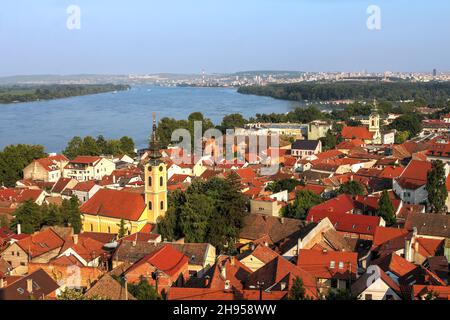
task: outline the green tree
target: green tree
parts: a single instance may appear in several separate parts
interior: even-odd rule
[[[321,203],[323,199],[318,195],[308,190],[301,190],[297,192],[294,202],[295,203],[289,204],[282,209],[282,216],[290,218],[305,219],[308,213],[309,209]]]
[[[350,290],[343,289],[340,289],[336,290],[330,290],[326,296],[326,300],[357,300],[357,297],[353,295],[352,294]]]
[[[23,169],[34,160],[40,158],[45,157],[44,147],[40,145],[30,145],[21,144],[17,145],[11,145],[4,148],[0,153],[0,186],[3,185],[9,187],[14,187],[16,182],[17,181],[23,178]]]
[[[60,226],[64,224],[64,218],[61,212],[61,208],[54,204],[46,205],[45,204],[41,207],[42,211],[43,225],[50,226]]]
[[[99,146],[98,146],[96,141],[93,137],[89,136],[86,136],[83,140],[81,152],[82,155],[91,156],[97,156],[101,155],[102,151]]]
[[[430,207],[431,212],[436,213],[441,213],[446,212],[446,207],[445,205],[448,194],[446,188],[446,178],[444,165],[442,161],[438,160],[432,162],[432,169],[428,172],[427,177],[427,182],[426,189],[428,193],[428,199]]]
[[[421,118],[417,114],[411,113],[410,114],[406,114],[399,117],[392,122],[389,126],[390,129],[395,129],[398,131],[408,131],[412,137],[417,135],[422,129]]]
[[[201,242],[205,241],[208,227],[208,222],[214,210],[214,199],[203,194],[194,193],[187,195],[186,200],[181,210],[180,223],[182,227],[182,231],[185,237],[185,242]]]
[[[73,196],[70,200],[64,199],[62,203],[61,209],[61,213],[63,218],[63,221],[66,226],[71,226],[74,230],[75,234],[80,232],[82,228],[82,224],[81,215],[79,208],[79,201],[77,197]]]
[[[107,140],[105,139],[103,135],[99,135],[96,140],[96,143],[98,147],[103,155],[108,154],[107,150],[108,144]]]
[[[125,136],[120,139],[120,148],[123,153],[128,155],[130,156],[134,156],[135,154],[135,145],[133,139],[127,136]]]
[[[305,184],[302,181],[294,179],[281,179],[283,180],[278,180],[270,183],[267,185],[266,190],[275,193],[286,190],[291,193],[295,188],[296,186]]]
[[[118,233],[118,237],[119,239],[125,237],[123,236],[127,235],[128,229],[126,227],[124,219],[121,219],[119,224],[118,225],[119,229]]]
[[[304,300],[308,297],[306,297],[306,292],[302,279],[299,277],[295,277],[293,284],[289,292],[289,300]]]
[[[357,181],[351,180],[341,185],[338,191],[339,194],[361,195],[364,195],[365,189],[365,188],[362,184]]]
[[[75,136],[75,137],[71,139],[66,147],[62,153],[70,159],[73,159],[79,155],[82,154],[83,150],[83,141],[81,137],[77,136]]]
[[[378,215],[382,217],[386,222],[388,225],[392,225],[396,222],[396,218],[394,210],[394,207],[389,197],[387,190],[383,190],[378,205]]]
[[[397,144],[401,144],[408,140],[410,135],[409,131],[397,131],[395,135],[395,143]]]
[[[233,113],[235,114],[230,114],[223,117],[221,124],[219,127],[225,134],[226,130],[226,129],[243,128],[247,121],[242,115],[238,113]]]
[[[43,219],[41,207],[31,200],[27,200],[18,207],[13,213],[13,217],[14,217],[12,221],[11,226],[17,232],[17,225],[20,224],[22,232],[27,234],[31,234],[41,229]]]
[[[128,284],[128,291],[138,300],[162,300],[161,296],[157,292],[155,287],[149,284],[147,280],[143,278],[141,278],[141,280],[136,284]]]

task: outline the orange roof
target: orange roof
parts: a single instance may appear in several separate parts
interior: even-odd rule
[[[416,238],[417,243],[418,241],[419,247],[419,252],[422,256],[427,257],[436,256],[439,249],[441,249],[444,243],[444,240],[438,239],[420,238]]]
[[[101,157],[95,156],[77,156],[76,158],[70,161],[70,163],[85,164],[93,164],[102,159]]]
[[[84,192],[89,192],[96,184],[97,183],[93,180],[89,180],[91,181],[85,181],[77,183],[77,185],[74,185],[76,186],[72,188],[72,190]]]
[[[155,267],[159,270],[170,276],[176,275],[180,270],[183,266],[188,264],[189,258],[169,244],[166,245],[146,256],[136,263],[131,268],[127,270],[127,273],[135,269],[141,265],[147,263]]]
[[[28,200],[37,201],[37,200],[41,195],[44,191],[40,189],[17,189],[9,188],[1,189],[0,187],[0,201],[11,202],[16,203],[20,203],[24,202]]]
[[[144,202],[144,198],[141,194],[137,193],[106,189],[100,189],[96,194],[80,207],[80,212],[83,214],[97,215],[121,219],[136,221],[140,218],[146,206]]]
[[[397,180],[398,184],[403,188],[408,189],[416,189],[426,184],[427,180],[427,174],[429,170],[431,170],[432,166],[431,162],[415,160],[411,160],[410,162],[401,175]]]
[[[17,244],[28,254],[33,258],[63,246],[64,240],[59,236],[50,228],[45,230],[38,232],[30,236],[18,241]]]
[[[413,296],[419,298],[430,293],[436,294],[438,298],[443,299],[450,300],[450,286],[445,286],[423,285],[414,285],[413,284],[412,289]]]
[[[404,170],[404,168],[402,167],[386,166],[382,171],[380,175],[378,176],[381,178],[386,178],[391,179],[399,177],[403,172]]]
[[[373,261],[372,260],[372,264],[377,265],[386,272],[389,271],[395,274],[397,277],[401,277],[416,269],[417,268],[414,264],[399,256],[395,253],[390,254],[382,257]]]
[[[168,296],[168,300],[259,300],[259,296],[260,294],[259,290],[227,290],[221,289],[199,288],[172,287],[169,291]],[[264,301],[277,300],[281,300],[285,298],[288,292],[284,291],[273,291],[269,292],[263,291],[262,294],[262,298]]]
[[[349,279],[349,276],[356,280],[357,262],[358,254],[355,252],[346,252],[322,250],[323,251],[301,249],[298,254],[297,265],[303,269],[309,272],[316,277],[324,279],[336,278]]]
[[[369,140],[373,139],[373,132],[369,132],[368,128],[366,127],[353,127],[347,126],[345,127],[344,127],[341,134],[344,139],[352,139],[352,140],[356,138],[365,140]]]
[[[54,155],[56,156],[51,156],[44,158],[42,158],[35,160],[38,163],[47,171],[52,171],[60,169],[59,164],[61,162],[68,162],[69,160],[63,155]]]
[[[385,227],[378,226],[375,230],[373,241],[373,246],[377,247],[384,243],[399,237],[404,237],[408,234],[408,230],[404,229],[396,228]]]

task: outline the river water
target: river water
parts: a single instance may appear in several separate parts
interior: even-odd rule
[[[127,91],[92,95],[45,101],[0,105],[0,151],[5,145],[23,143],[44,145],[47,152],[59,152],[63,150],[70,139],[74,136],[83,136],[90,135],[95,137],[101,134],[106,138],[119,138],[125,135],[132,137],[138,148],[145,147],[151,130],[152,113],[156,112],[158,118],[166,117],[172,117],[176,119],[185,119],[190,113],[199,111],[212,120],[215,124],[219,124],[224,115],[232,113],[240,113],[247,118],[258,113],[283,113],[288,111],[295,105],[291,102],[266,97],[237,94],[236,89],[228,88],[159,87],[151,86],[136,86]]]

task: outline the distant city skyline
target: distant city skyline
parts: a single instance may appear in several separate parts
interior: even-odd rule
[[[184,0],[152,1],[137,0],[130,3],[101,0],[45,0],[39,1],[19,0],[12,2],[4,3],[0,12],[0,48],[2,55],[0,66],[0,76],[53,74],[58,75],[81,74],[99,74],[110,75],[171,73],[200,74],[204,69],[207,74],[260,70],[276,70],[318,72],[433,72],[434,68],[439,72],[450,72],[450,44],[448,40],[450,22],[447,18],[450,8],[449,1],[366,0],[248,0],[244,2],[239,0],[218,1],[202,0],[188,1]],[[367,10],[373,4],[381,9],[381,30],[371,30],[366,26],[370,15]],[[66,26],[71,15],[67,10],[73,4],[80,8],[80,28],[71,30]]]

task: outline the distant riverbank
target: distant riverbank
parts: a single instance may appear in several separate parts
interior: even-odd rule
[[[45,100],[49,100],[95,94],[101,93],[122,91],[131,89],[128,85],[99,84],[97,85],[22,85],[0,86],[0,104],[4,104],[26,102],[31,102]]]
[[[32,102],[0,105],[0,149],[7,145],[20,143],[44,145],[47,152],[59,152],[64,149],[68,141],[75,136],[85,136],[90,135],[94,137],[100,135],[112,139],[117,139],[123,136],[129,136],[133,138],[138,148],[147,147],[152,125],[152,113],[156,112],[158,121],[165,116],[177,119],[186,119],[190,113],[199,111],[219,125],[224,115],[235,113],[240,113],[246,118],[253,117],[258,113],[285,113],[291,110],[297,103],[264,97],[238,94],[235,89],[227,88],[162,87],[144,86],[133,86],[130,90],[120,91],[116,94],[106,93]]]

